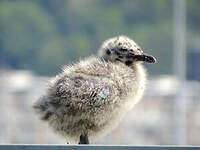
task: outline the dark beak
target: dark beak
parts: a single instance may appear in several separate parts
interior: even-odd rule
[[[130,58],[131,58],[137,61],[143,61],[149,63],[156,63],[156,58],[152,56],[145,53],[144,53],[141,55],[136,55],[132,52],[129,52],[127,57]]]
[[[144,54],[140,56],[141,61],[144,61],[150,63],[156,63],[156,58],[150,55],[143,53]]]
[[[137,61],[143,61],[149,63],[156,63],[156,58],[150,55],[144,53],[141,55],[134,55],[133,53],[129,53],[129,57],[132,58]]]

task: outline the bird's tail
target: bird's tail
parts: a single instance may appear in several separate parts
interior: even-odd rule
[[[54,113],[54,109],[50,102],[50,99],[46,96],[42,96],[44,97],[41,97],[38,101],[34,103],[32,107],[34,110],[39,116],[41,120],[47,121]]]

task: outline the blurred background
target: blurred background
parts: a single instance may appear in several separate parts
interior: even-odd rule
[[[49,144],[66,144],[66,140],[53,133],[47,124],[40,122],[32,111],[31,106],[45,91],[46,82],[50,77],[55,75],[61,71],[62,66],[69,63],[96,53],[101,43],[108,38],[119,35],[126,35],[133,39],[142,47],[144,51],[155,56],[159,63],[152,65],[144,65],[148,68],[149,80],[145,94],[142,101],[130,112],[126,116],[118,127],[107,136],[96,142],[96,144],[127,144],[131,145],[168,144],[185,144],[200,145],[200,139],[200,66],[200,0],[128,0],[124,1],[120,0],[61,0],[57,1],[53,0],[44,1],[38,0],[1,0],[0,3],[0,107],[0,143],[26,143]]]

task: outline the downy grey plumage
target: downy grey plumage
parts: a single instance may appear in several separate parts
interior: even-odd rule
[[[105,41],[100,48],[97,56],[92,56],[86,59],[65,67],[62,72],[52,79],[49,82],[47,89],[46,94],[39,99],[34,105],[33,107],[39,115],[41,119],[49,123],[50,126],[58,133],[69,140],[83,144],[89,144],[89,141],[93,141],[98,138],[104,135],[112,129],[117,126],[122,117],[141,99],[145,88],[146,78],[146,73],[141,63],[144,62],[155,63],[156,59],[152,56],[145,54],[135,42],[126,36],[118,36]]]

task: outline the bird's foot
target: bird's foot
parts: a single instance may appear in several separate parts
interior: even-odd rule
[[[81,134],[80,136],[80,140],[78,144],[89,144],[89,142],[88,135],[86,134]]]

